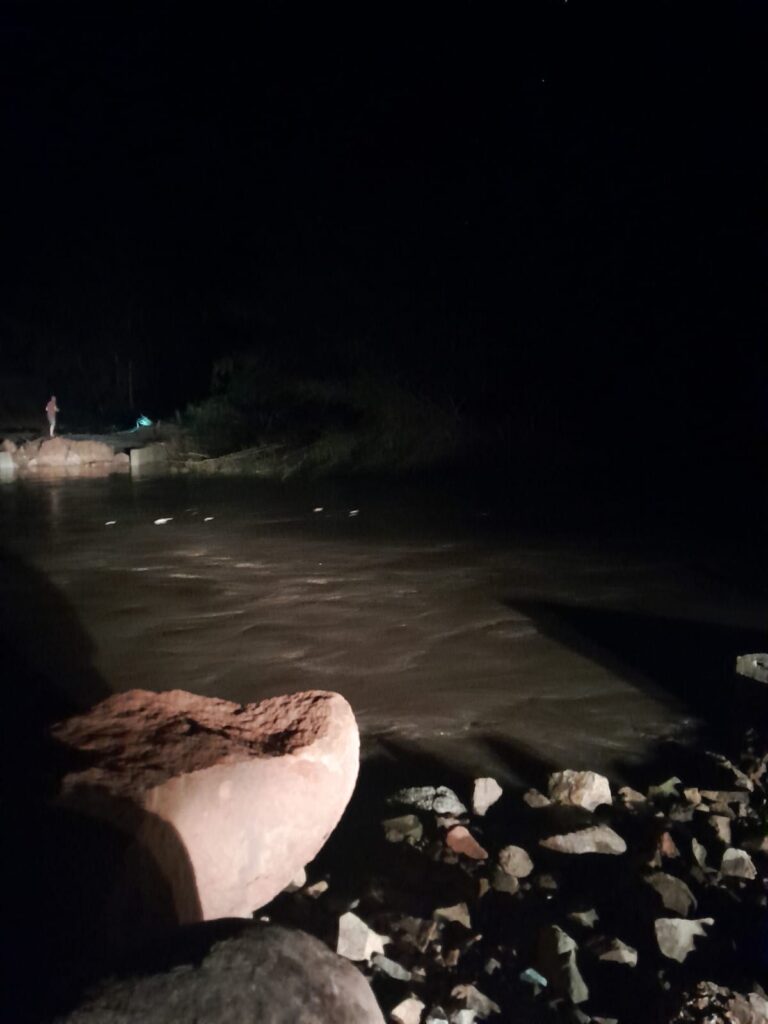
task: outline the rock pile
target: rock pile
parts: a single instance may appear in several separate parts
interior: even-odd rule
[[[115,451],[110,445],[94,440],[75,440],[63,437],[55,437],[48,439],[37,438],[19,445],[8,439],[2,441],[0,449],[7,454],[16,470],[33,472],[52,469],[78,472],[85,468],[95,468],[103,472],[125,471],[129,469],[130,458],[124,451]]]
[[[740,767],[720,755],[707,754],[695,786],[674,777],[641,793],[626,787],[613,794],[608,779],[591,772],[564,771],[551,775],[547,795],[530,790],[521,801],[480,779],[466,802],[444,786],[401,789],[382,806],[381,829],[366,877],[351,892],[343,869],[327,874],[325,892],[307,887],[281,896],[262,912],[271,919],[301,924],[318,934],[365,973],[389,1019],[397,1024],[470,1024],[487,1019],[521,1022],[559,1021],[646,1024],[651,1021],[728,1021],[767,1024],[768,1002],[759,980],[768,974],[768,774],[768,757],[747,752]]]

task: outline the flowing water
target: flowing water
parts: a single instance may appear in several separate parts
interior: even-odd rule
[[[118,476],[102,480],[20,480],[0,485],[0,523],[5,550],[2,595],[18,639],[47,676],[77,701],[134,687],[179,688],[241,702],[308,688],[336,689],[347,697],[357,714],[367,751],[380,744],[417,750],[458,766],[508,779],[525,776],[529,766],[587,767],[613,771],[644,758],[662,737],[689,732],[711,707],[711,693],[727,688],[733,657],[759,637],[768,617],[768,599],[747,591],[709,561],[633,538],[515,527],[503,506],[470,493],[321,483],[299,487],[181,477],[139,480]]]

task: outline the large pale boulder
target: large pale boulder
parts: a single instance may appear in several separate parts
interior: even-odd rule
[[[213,1024],[384,1024],[384,1017],[364,976],[348,961],[332,952],[318,940],[300,931],[247,924],[240,933],[215,944],[200,963],[197,956],[166,972],[112,981],[58,1023],[61,1024],[177,1024],[199,1020]]]
[[[69,448],[69,444],[63,437],[55,437],[42,442],[36,456],[37,464],[41,466],[60,467],[66,465]]]
[[[73,441],[70,445],[72,452],[78,456],[82,464],[106,463],[112,461],[115,453],[111,446],[102,442],[91,440],[85,440],[81,441]]]
[[[164,693],[135,690],[109,697],[86,714],[69,719],[54,728],[56,738],[82,755],[88,766],[64,776],[60,798],[69,808],[91,815],[131,836],[137,849],[169,888],[177,921],[188,922],[224,917],[247,917],[278,894],[319,851],[340,818],[354,789],[359,763],[359,736],[353,712],[344,698],[335,693],[315,691],[274,698],[246,706],[176,690]],[[141,877],[126,882],[141,890]]]

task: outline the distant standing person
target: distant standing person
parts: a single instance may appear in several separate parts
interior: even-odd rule
[[[56,423],[56,417],[60,410],[57,405],[56,397],[54,394],[50,399],[45,408],[46,413],[50,429],[50,437],[53,437],[55,433]]]

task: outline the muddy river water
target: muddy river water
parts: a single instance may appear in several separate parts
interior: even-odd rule
[[[459,494],[321,483],[297,487],[178,477],[139,480],[118,476],[100,480],[17,480],[0,485],[0,524],[7,563],[0,593],[51,677],[77,692],[79,670],[86,669],[103,693],[136,687],[179,688],[242,702],[311,687],[338,690],[348,698],[358,716],[366,752],[382,742],[418,750],[460,767],[520,780],[527,764],[596,768],[621,773],[623,766],[643,759],[660,738],[694,729],[713,692],[727,688],[733,657],[761,636],[768,617],[768,599],[745,590],[707,562],[609,530],[597,536],[514,526],[502,503],[485,502],[468,489]]]

